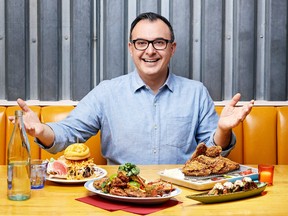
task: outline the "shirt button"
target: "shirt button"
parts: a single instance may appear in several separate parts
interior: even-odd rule
[[[154,149],[153,153],[156,154],[158,152]]]
[[[157,125],[154,125],[154,129],[157,130]]]

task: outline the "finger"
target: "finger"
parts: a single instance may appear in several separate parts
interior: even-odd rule
[[[31,110],[25,102],[25,101],[20,98],[19,99],[18,97],[17,102],[20,107],[25,113],[31,111]]]
[[[249,104],[251,107],[254,105],[255,101],[253,100],[251,100]]]
[[[238,94],[235,94],[229,104],[229,105],[235,107],[233,106],[237,106],[236,105],[240,99],[241,98],[241,94],[240,93],[236,93]]]
[[[245,109],[249,114],[250,112],[251,111],[253,106],[254,106],[254,100],[252,100],[247,104],[245,105]]]

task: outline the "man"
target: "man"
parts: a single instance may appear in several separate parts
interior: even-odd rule
[[[183,164],[188,160],[199,143],[204,142],[207,146],[220,145],[223,150],[223,155],[227,155],[235,145],[235,137],[231,129],[238,125],[251,111],[254,101],[240,107],[235,107],[240,98],[240,94],[236,94],[223,110],[219,119],[214,109],[214,104],[206,88],[200,82],[177,76],[169,72],[169,62],[176,49],[176,44],[172,27],[167,19],[155,13],[145,13],[140,15],[131,23],[129,50],[135,64],[136,68],[133,72],[111,80],[103,81],[84,97],[77,106],[65,120],[56,123],[42,124],[37,117],[28,107],[23,100],[17,99],[18,103],[25,113],[24,118],[26,130],[30,135],[34,136],[41,147],[52,153],[58,152],[64,149],[70,144],[79,140],[83,142],[101,130],[101,138],[102,154],[107,160],[109,164],[121,164],[127,162],[138,164]]]

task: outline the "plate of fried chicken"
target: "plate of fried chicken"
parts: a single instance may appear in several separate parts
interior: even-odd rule
[[[84,187],[88,190],[96,194],[101,197],[109,200],[125,202],[139,204],[158,204],[163,203],[180,194],[181,192],[181,190],[179,188],[175,187],[174,190],[168,193],[161,196],[149,197],[135,197],[114,195],[109,193],[106,193],[101,190],[97,189],[93,186],[94,180],[90,180],[85,183]]]
[[[181,193],[181,190],[170,183],[165,182],[159,179],[152,181],[148,181],[139,175],[140,169],[135,165],[131,163],[126,163],[119,166],[117,173],[111,175],[100,179],[87,181],[84,185],[85,188],[90,191],[95,193],[103,198],[110,199],[110,200],[126,202],[141,204],[157,204],[165,202]]]
[[[183,166],[178,168],[160,171],[159,174],[162,180],[193,189],[198,190],[204,190],[211,189],[215,183],[228,181],[233,182],[244,177],[249,177],[254,180],[258,180],[258,170],[254,168],[247,166],[242,165],[229,159],[225,157],[221,156],[222,149],[218,146],[207,147],[204,143],[199,144],[189,160]]]

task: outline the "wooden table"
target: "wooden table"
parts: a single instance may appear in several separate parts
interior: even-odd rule
[[[2,165],[0,168],[0,215],[65,215],[69,216],[76,215],[136,215],[134,214],[121,211],[110,212],[75,200],[77,198],[83,197],[94,193],[89,192],[81,185],[75,185],[59,184],[47,181],[44,189],[32,190],[32,195],[30,199],[26,201],[11,201],[7,199],[6,192],[7,183],[6,166]],[[195,191],[187,188],[181,187],[182,191],[180,195],[176,196],[177,200],[182,201],[183,203],[152,214],[151,215],[200,215],[209,215],[213,216],[220,215],[222,216],[227,215],[231,216],[234,215],[271,215],[275,216],[279,215],[288,216],[288,165],[279,165],[275,167],[274,186],[266,188],[267,195],[230,202],[214,204],[204,204],[184,197],[190,194],[199,193],[199,191]],[[141,170],[141,176],[150,179],[158,179],[157,171],[179,167],[179,165],[150,165],[148,166],[139,166]],[[119,166],[100,166],[107,170],[109,174],[115,173]]]

